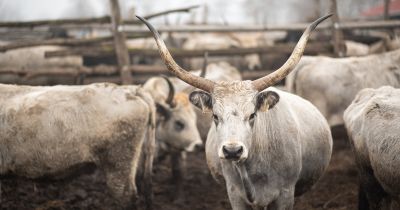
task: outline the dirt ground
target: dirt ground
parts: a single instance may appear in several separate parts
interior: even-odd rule
[[[104,178],[100,172],[94,172],[93,174],[83,175],[77,178],[67,181],[52,183],[35,182],[27,180],[1,180],[0,209],[16,209],[20,210],[29,209],[41,210],[52,209],[111,209],[114,205],[113,200],[108,194]],[[169,161],[163,162],[155,167],[155,190],[155,209],[173,210],[182,209],[206,209],[215,210],[230,209],[230,205],[223,186],[218,185],[209,174],[205,161],[204,153],[197,153],[188,155],[188,167],[184,185],[185,193],[185,200],[183,204],[177,204],[173,203],[174,187],[171,182],[171,178],[169,165]],[[336,139],[334,145],[334,153],[329,167],[326,173],[313,189],[300,197],[296,198],[294,209],[303,210],[317,209],[346,210],[356,209],[357,204],[357,175],[352,154],[347,141],[340,139]]]

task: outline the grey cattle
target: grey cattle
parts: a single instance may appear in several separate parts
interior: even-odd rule
[[[186,152],[190,152],[197,147],[202,146],[202,139],[205,140],[212,122],[211,114],[200,111],[189,103],[188,94],[196,89],[175,77],[153,77],[144,84],[144,88],[151,93],[158,107],[157,128],[156,136],[158,148],[157,156],[156,160],[163,160],[168,155],[170,155],[172,174],[174,183],[177,188],[176,197],[176,201],[180,202],[184,200],[183,183],[183,179],[185,175],[186,165]],[[192,74],[214,80],[240,80],[240,73],[237,69],[225,62],[214,63],[207,65],[206,58],[202,70],[195,71],[191,71]]]
[[[12,175],[34,179],[44,177],[63,178],[76,170],[89,164],[94,164],[105,173],[107,185],[122,207],[133,206],[137,193],[135,180],[139,156],[143,151],[144,157],[144,167],[142,177],[143,186],[147,207],[151,208],[152,191],[151,186],[152,163],[154,150],[155,112],[154,102],[147,92],[137,86],[117,86],[113,84],[104,83],[84,86],[64,86],[42,87],[7,85],[0,85],[0,175]]]
[[[399,48],[399,40],[396,38],[392,40],[389,38],[387,38],[371,45],[360,43],[353,41],[346,40],[344,43],[345,44],[346,54],[347,57],[354,56],[365,56],[371,54],[381,53],[394,50]]]
[[[199,132],[196,125],[197,119],[196,114],[188,99],[188,94],[181,92],[175,93],[175,89],[168,77],[152,77],[144,84],[144,88],[152,95],[157,107],[157,124],[156,128],[157,152],[157,159],[163,160],[166,155],[170,155],[172,173],[173,179],[177,188],[176,198],[182,201],[184,197],[183,188],[183,180],[186,161],[186,152],[191,152],[203,145]]]
[[[313,105],[301,98],[269,87],[283,79],[299,61],[311,32],[318,24],[330,16],[329,15],[315,21],[307,28],[289,59],[281,68],[269,75],[253,81],[241,81],[215,82],[189,73],[176,64],[158,33],[147,21],[139,17],[148,27],[153,34],[160,51],[161,56],[169,70],[182,80],[204,91],[196,91],[190,94],[190,101],[199,108],[213,114],[214,123],[208,135],[206,146],[207,163],[214,177],[225,181],[228,194],[233,210],[256,208],[283,209],[293,209],[294,195],[299,195],[311,188],[327,168],[332,153],[332,139],[329,127],[325,119]]]
[[[287,79],[287,89],[291,92],[296,94],[308,100],[316,106],[326,118],[331,126],[343,125],[343,112],[351,102],[359,91],[364,88],[376,88],[381,86],[388,85],[396,87],[400,87],[400,50],[395,51],[362,57],[338,58],[332,58],[321,56],[314,57],[310,56],[304,56],[293,72]]]
[[[360,177],[360,184],[359,209],[367,210],[370,209],[400,209],[400,158],[399,154],[400,148],[400,89],[396,89],[392,87],[386,86],[378,89],[373,89],[367,88],[359,92],[354,100],[344,113],[344,119],[356,160]]]
[[[256,47],[257,44],[259,44],[258,39],[262,39],[261,34],[258,34],[258,37],[247,33],[240,36],[232,34],[194,34],[188,37],[186,41],[183,44],[182,48],[188,50],[211,49],[225,49],[243,47]],[[258,54],[248,54],[250,55],[232,57],[222,56],[214,57],[210,59],[213,62],[217,60],[221,61],[222,60],[226,61],[238,68],[243,68],[252,70],[261,68],[261,62]],[[191,58],[187,60],[191,68],[198,69],[201,65],[201,59]]]
[[[45,52],[66,49],[65,47],[53,46],[45,46],[29,47],[18,49],[10,50],[6,52],[0,53],[0,71],[10,72],[9,74],[1,74],[0,83],[20,84],[29,85],[45,85],[68,84],[75,84],[76,80],[76,77],[72,75],[65,75],[61,77],[57,74],[51,75],[35,75],[35,71],[37,73],[43,72],[43,69],[50,72],[54,72],[59,71],[60,67],[67,68],[78,71],[83,67],[83,62],[81,57],[76,56],[72,56],[61,58],[45,58]],[[12,72],[15,70],[29,70],[33,74],[28,74],[23,77]]]

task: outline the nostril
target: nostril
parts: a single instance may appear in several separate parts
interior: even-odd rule
[[[229,156],[229,150],[225,147],[227,146],[224,146],[222,147],[223,153],[226,157]]]
[[[237,151],[237,155],[240,156],[243,152],[243,148],[241,145]]]

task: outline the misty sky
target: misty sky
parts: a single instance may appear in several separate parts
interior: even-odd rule
[[[136,13],[142,15],[163,10],[198,4],[203,5],[208,5],[208,13],[207,18],[209,22],[216,23],[241,24],[246,23],[269,24],[281,24],[289,22],[304,22],[326,13],[321,11],[328,8],[327,0],[228,0],[157,0],[120,0],[121,9],[124,16],[128,17],[129,12],[135,7]],[[96,17],[108,14],[108,6],[109,0],[0,0],[0,20],[5,21],[21,21],[47,19],[89,17]],[[340,16],[358,17],[360,11],[373,5],[383,2],[383,0],[338,0]],[[168,20],[172,23],[176,23],[179,18],[184,23],[192,20],[199,22],[203,21],[204,11],[204,7],[201,7],[191,14],[173,15],[168,16]],[[155,22],[164,22],[166,18],[157,18]]]

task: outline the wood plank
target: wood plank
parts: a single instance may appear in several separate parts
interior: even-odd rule
[[[0,75],[5,74],[13,74],[17,75],[26,79],[30,79],[41,76],[52,76],[67,77],[65,76],[77,77],[81,75],[85,75],[85,84],[96,82],[105,81],[117,83],[121,84],[121,77],[117,75],[119,72],[117,66],[100,65],[92,68],[86,67],[51,67],[36,69],[28,69],[4,68],[0,68]],[[133,65],[128,68],[130,73],[134,75],[133,80],[134,84],[142,83],[151,77],[156,76],[163,74],[163,75],[174,76],[166,68],[165,66],[151,65]],[[242,72],[243,80],[252,80],[266,75],[272,72],[272,70],[257,70],[255,71],[246,71]]]
[[[8,67],[4,67],[0,68],[0,74],[13,74],[24,75],[28,74],[47,75],[75,75],[79,74],[96,75],[112,75],[118,73],[118,69],[116,66],[104,65],[99,65],[94,67],[85,67],[81,66],[71,67],[42,67],[38,69],[34,68],[30,69],[23,69]],[[127,69],[131,72],[135,74],[163,74],[169,72],[164,65],[132,65]]]
[[[205,52],[208,52],[208,56],[235,56],[253,54],[264,54],[273,53],[290,54],[295,46],[294,42],[289,44],[277,44],[273,46],[260,47],[248,48],[235,48],[223,49],[211,50],[207,49],[203,50],[186,50],[171,48],[169,49],[174,58],[184,58],[199,57],[203,57]],[[77,48],[65,50],[51,51],[45,52],[45,57],[48,58],[54,57],[77,56],[103,56],[112,55],[113,51],[113,47],[111,45],[106,47],[98,48]],[[333,49],[331,44],[324,42],[312,42],[306,45],[305,54],[330,53]],[[155,49],[129,49],[130,56],[140,56],[159,57],[159,52]]]
[[[49,26],[73,25],[78,25],[99,24],[106,24],[111,22],[111,20],[109,16],[103,16],[101,17],[92,18],[68,19],[47,20],[30,21],[18,22],[12,21],[4,22],[0,22],[0,27],[8,27],[12,28],[27,27]]]
[[[120,77],[114,76],[90,76],[85,78],[84,84],[89,84],[99,82],[110,82],[114,83],[121,84],[121,80]],[[255,71],[250,71],[242,72],[242,76],[243,80],[252,80],[257,79],[268,74],[272,72],[272,70],[259,70]],[[158,75],[162,74],[170,76],[174,76],[167,71],[165,72],[160,72],[152,74],[136,74],[133,80],[135,84],[141,84],[145,83],[148,79],[154,76],[158,76]]]
[[[399,28],[400,26],[400,20],[388,20],[384,21],[359,21],[347,22],[343,22],[338,25],[338,28],[346,30],[353,29],[390,29]]]
[[[295,23],[297,24],[273,25],[268,26],[258,25],[216,25],[190,25],[168,26],[157,26],[157,30],[161,33],[173,32],[176,33],[223,33],[238,32],[242,33],[253,32],[281,31],[303,31],[310,23]],[[349,30],[350,29],[375,29],[396,28],[400,28],[400,20],[393,20],[379,21],[373,20],[375,21],[352,21],[342,22],[338,23],[337,28]],[[128,33],[134,33],[145,32],[149,29],[142,27],[128,27],[124,30]],[[331,24],[323,23],[314,30],[318,31],[323,30],[328,30],[332,28]]]
[[[30,27],[30,28],[42,26],[52,26],[75,25],[80,25],[103,24],[110,24],[112,21],[110,16],[101,16],[103,17],[87,18],[61,19],[51,20],[26,21],[20,22],[14,21],[10,21],[0,22],[0,27],[20,28],[23,27]],[[194,5],[194,6],[172,9],[154,13],[143,16],[147,19],[149,19],[169,14],[174,13],[186,13],[191,11],[191,10],[199,7],[199,5]],[[121,20],[121,24],[134,25],[139,25],[143,23],[138,20]]]
[[[163,11],[154,13],[149,15],[144,16],[145,19],[149,19],[161,16],[172,13],[185,13],[189,12],[193,9],[199,8],[201,6],[199,5],[195,5],[191,6],[180,8],[168,10]],[[135,23],[142,23],[141,21],[135,20]]]
[[[310,23],[298,23],[294,24],[289,24],[273,26],[273,25],[269,26],[261,25],[226,25],[183,25],[167,26],[163,25],[157,26],[157,30],[161,33],[165,32],[165,33],[169,32],[180,33],[219,33],[242,32],[255,32],[278,31],[304,31],[309,24]],[[143,27],[127,27],[126,32],[131,33],[136,33],[148,31],[148,29]],[[319,30],[330,29],[330,26],[326,24],[321,24],[314,30]]]
[[[42,40],[30,40],[18,42],[12,42],[11,44],[1,45],[0,48],[0,52],[4,52],[8,50],[16,49],[21,48],[38,46],[47,45],[70,46],[81,46],[85,45],[106,44],[112,42],[114,38],[113,36],[104,36],[106,37],[89,38],[85,39],[65,38],[61,38]],[[138,34],[129,36],[127,38],[131,39],[144,38],[152,36],[151,33],[146,33],[142,34]]]

